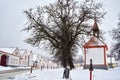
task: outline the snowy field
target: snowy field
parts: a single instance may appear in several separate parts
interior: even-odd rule
[[[34,70],[32,74],[28,73],[20,74],[15,76],[14,79],[11,80],[63,80],[62,77],[64,69],[60,68],[62,69],[57,69],[45,70],[47,69],[40,71],[42,70]],[[95,69],[94,68],[93,75],[93,80],[120,80],[120,67],[115,68],[107,70]],[[87,68],[86,70],[80,69],[74,69],[73,71],[72,69],[70,75],[72,80],[89,80],[89,71]]]

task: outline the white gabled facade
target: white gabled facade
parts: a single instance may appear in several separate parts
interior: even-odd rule
[[[94,68],[102,68],[105,69],[103,68],[107,69],[107,60],[106,62],[107,58],[107,52],[106,54],[107,49],[108,49],[106,44],[101,40],[98,38],[94,36],[95,37],[93,37],[83,46],[84,48],[84,68],[88,68],[90,64],[90,60],[91,58],[93,62]]]
[[[19,50],[20,52],[20,66],[25,66],[23,67],[28,66],[28,58],[27,49],[21,49]]]

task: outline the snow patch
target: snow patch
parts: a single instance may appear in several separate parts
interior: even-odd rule
[[[0,66],[0,71],[11,70],[13,68],[9,67],[6,67]]]

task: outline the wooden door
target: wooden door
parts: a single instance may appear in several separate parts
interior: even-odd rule
[[[6,65],[7,61],[7,56],[6,55],[2,55],[1,58],[1,66],[8,66]]]

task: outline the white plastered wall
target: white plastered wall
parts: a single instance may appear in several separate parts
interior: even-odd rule
[[[102,64],[104,64],[104,48],[86,48],[86,64],[90,64],[90,59],[92,59],[94,65],[95,64],[99,64],[97,65]]]
[[[9,55],[8,62],[7,64],[10,65],[15,66],[19,66],[19,57],[11,55]]]

